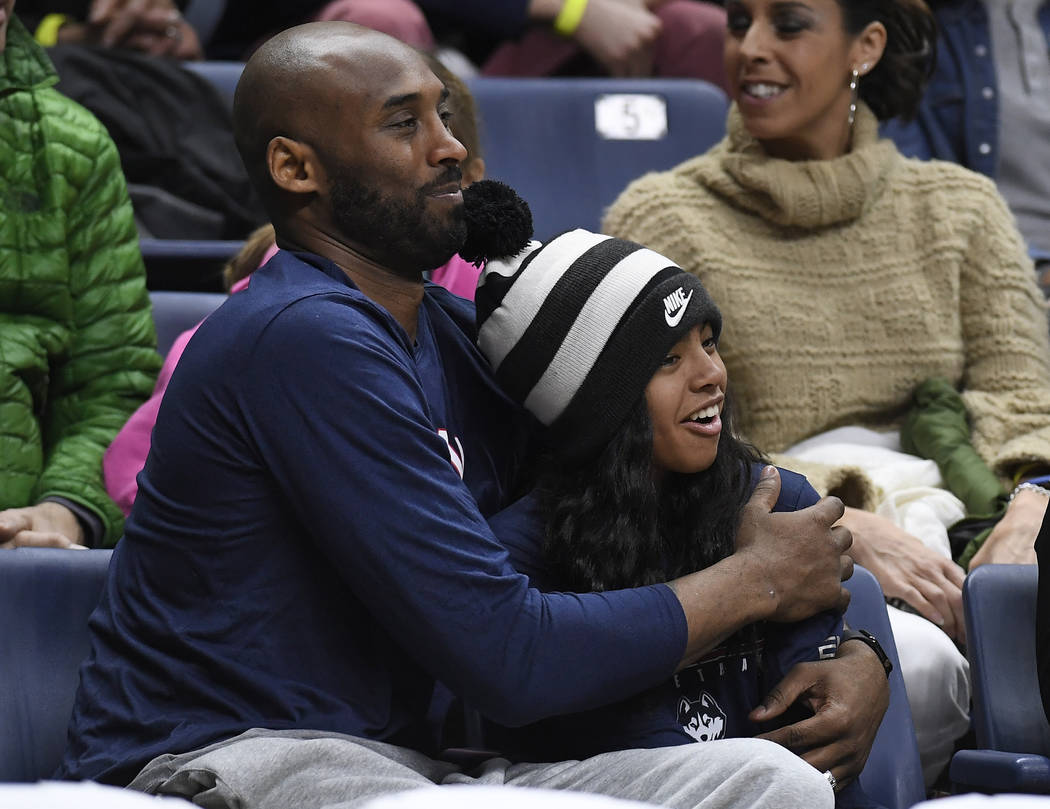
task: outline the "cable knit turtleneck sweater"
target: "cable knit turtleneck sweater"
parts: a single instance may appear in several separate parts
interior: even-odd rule
[[[748,133],[735,106],[730,111],[727,137],[710,151],[667,172],[647,175],[631,184],[607,212],[604,230],[661,251],[701,278],[725,317],[720,350],[727,366],[741,433],[765,452],[779,452],[805,438],[841,425],[893,426],[900,420],[918,383],[932,376],[947,377],[963,391],[978,453],[1002,475],[1031,460],[1050,464],[1050,348],[1045,304],[1034,283],[1032,268],[1008,210],[990,180],[953,164],[903,159],[890,141],[878,139],[876,119],[867,108],[858,109],[853,151],[837,159],[796,162],[770,158]],[[813,480],[818,489],[832,489],[844,479],[827,471]],[[844,497],[871,508],[871,490],[860,497]]]

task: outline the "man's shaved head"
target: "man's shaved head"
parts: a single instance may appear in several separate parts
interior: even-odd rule
[[[345,250],[402,276],[418,279],[423,271],[442,265],[455,253],[466,235],[460,190],[465,149],[449,132],[452,111],[448,89],[418,52],[389,36],[349,23],[312,23],[289,29],[265,43],[251,58],[237,87],[234,103],[234,134],[241,156],[275,226],[279,245]]]
[[[272,187],[266,167],[266,150],[273,137],[282,136],[316,145],[329,136],[340,86],[364,81],[382,67],[410,60],[422,62],[422,57],[410,47],[387,35],[348,22],[318,22],[293,27],[278,34],[263,44],[250,58],[237,85],[233,108],[234,134],[237,146],[250,177],[265,201],[272,198]]]

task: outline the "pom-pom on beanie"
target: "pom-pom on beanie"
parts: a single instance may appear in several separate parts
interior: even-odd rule
[[[710,324],[717,339],[721,328],[721,314],[697,278],[678,267],[672,260],[635,243],[578,229],[562,234],[544,245],[534,241],[511,257],[489,256],[476,293],[478,344],[504,390],[547,426],[550,446],[566,464],[576,464],[592,458],[610,441],[640,397],[668,351],[694,327]]]

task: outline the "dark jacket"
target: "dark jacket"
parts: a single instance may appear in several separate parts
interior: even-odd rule
[[[995,179],[999,157],[998,126],[998,87],[988,16],[983,0],[949,0],[933,6],[940,31],[936,65],[915,121],[907,124],[896,120],[886,125],[885,134],[891,137],[904,155],[924,159],[936,158],[951,161]],[[1045,2],[1040,9],[1039,21],[1050,47],[1050,2]]]

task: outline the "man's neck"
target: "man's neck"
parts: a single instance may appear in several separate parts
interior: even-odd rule
[[[279,244],[283,249],[307,251],[328,259],[338,266],[364,295],[387,310],[404,329],[412,341],[416,340],[418,321],[418,312],[423,296],[422,271],[417,278],[408,278],[384,267],[365,256],[353,246],[345,244],[323,233],[299,234],[283,234]]]

